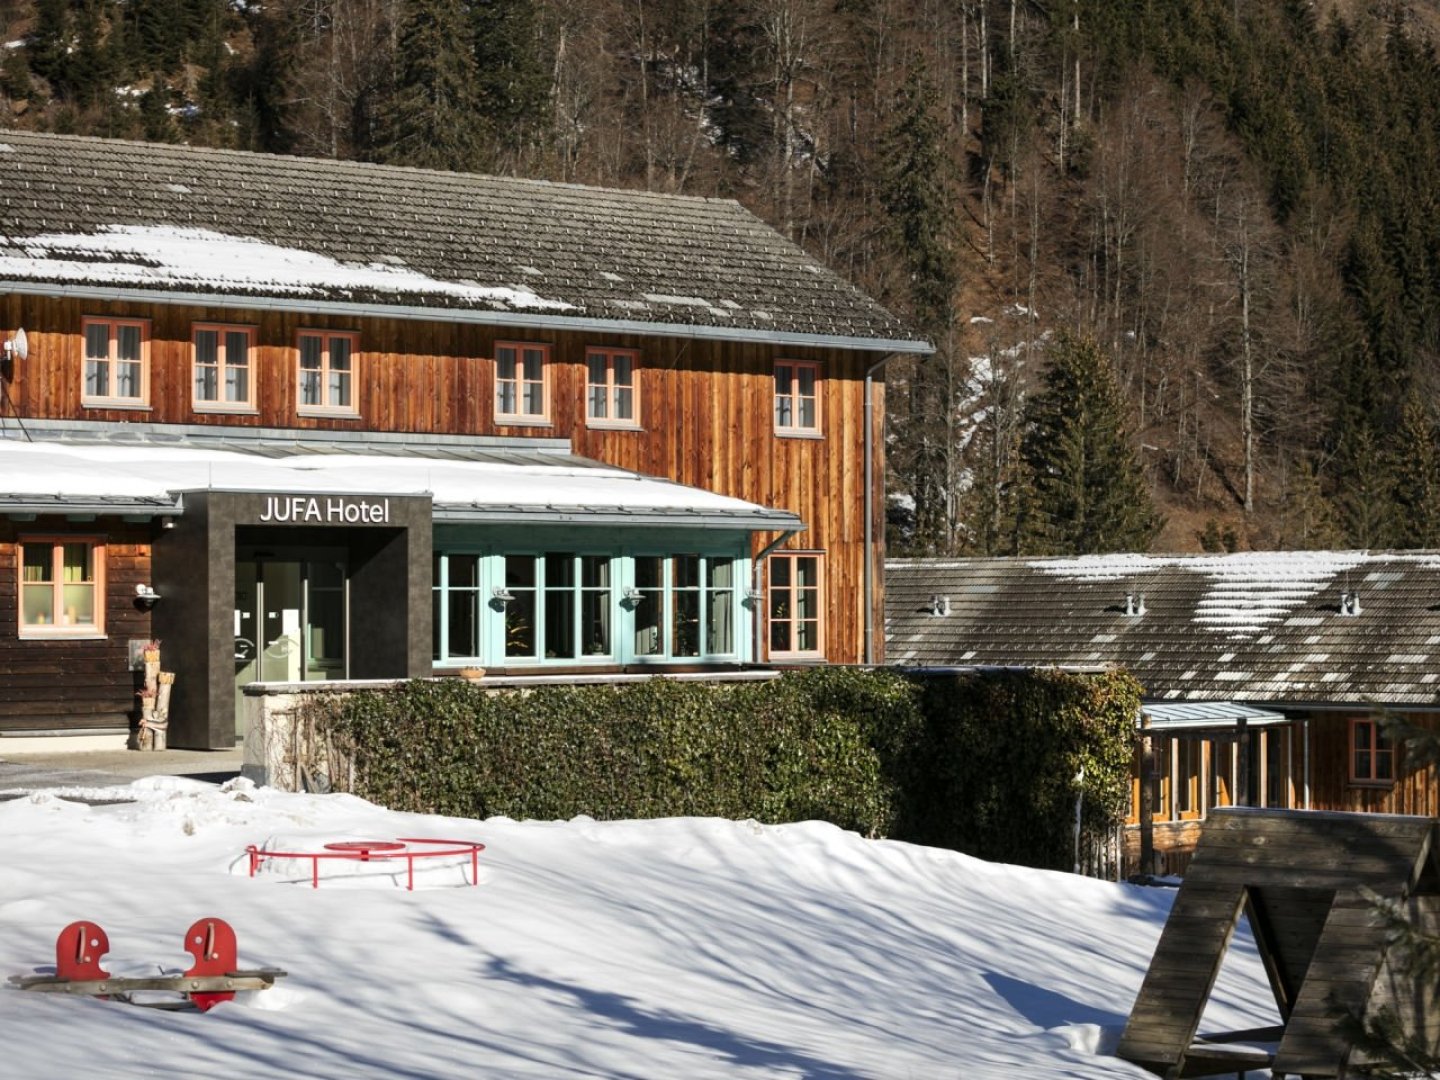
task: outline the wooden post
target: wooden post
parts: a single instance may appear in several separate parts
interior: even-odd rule
[[[1153,875],[1156,871],[1156,866],[1153,827],[1154,803],[1154,763],[1153,738],[1150,732],[1152,718],[1142,710],[1141,720],[1140,799],[1139,814],[1140,836],[1140,857],[1139,868],[1141,875]]]
[[[1237,719],[1237,777],[1234,804],[1241,807],[1251,805],[1250,793],[1251,759],[1252,736],[1248,728],[1248,720],[1244,717]]]

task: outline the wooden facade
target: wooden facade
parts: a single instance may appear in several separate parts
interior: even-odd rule
[[[128,641],[151,638],[151,614],[135,602],[137,585],[150,582],[151,555],[150,526],[114,520],[77,522],[39,516],[33,522],[17,522],[0,517],[0,609],[7,613],[0,631],[0,729],[18,732],[104,730],[129,727],[135,710],[138,683],[129,668]],[[22,640],[16,633],[16,614],[19,604],[18,542],[28,535],[52,537],[70,536],[102,539],[106,546],[106,571],[104,583],[104,635],[84,638]]]
[[[701,339],[479,326],[438,321],[308,317],[301,313],[9,296],[0,319],[27,328],[31,358],[17,369],[11,392],[21,415],[35,418],[468,435],[535,436],[569,439],[574,453],[616,466],[795,513],[808,527],[784,548],[824,553],[826,660],[852,664],[864,660],[864,375],[884,354]],[[149,322],[149,407],[97,408],[81,405],[84,373],[82,322],[96,316]],[[255,409],[208,411],[192,403],[192,328],[199,323],[254,327]],[[357,335],[355,417],[303,415],[297,404],[297,334],[302,330],[352,331]],[[548,423],[496,424],[494,346],[498,340],[550,345]],[[638,424],[634,429],[586,423],[586,349],[600,346],[637,351]],[[819,434],[814,436],[775,434],[773,365],[781,359],[811,360],[820,366]],[[872,627],[883,620],[883,383],[874,385],[872,544],[875,572]],[[877,660],[883,659],[883,640],[877,629],[873,645]],[[775,538],[756,535],[756,552]]]
[[[1380,723],[1380,714],[1363,710],[1296,710],[1290,723],[1251,730],[1245,736],[1249,762],[1240,765],[1241,743],[1235,732],[1203,732],[1171,736],[1151,735],[1154,748],[1149,793],[1154,833],[1153,863],[1146,866],[1141,841],[1142,755],[1137,751],[1121,861],[1127,873],[1184,874],[1200,840],[1203,824],[1213,810],[1234,806],[1271,809],[1307,809],[1440,818],[1440,781],[1434,764],[1414,768],[1406,762],[1403,748],[1391,747],[1394,778],[1380,781],[1355,779],[1353,765],[1352,722]],[[1397,712],[1417,728],[1440,732],[1440,712]],[[1248,775],[1244,782],[1237,779],[1242,770]]]

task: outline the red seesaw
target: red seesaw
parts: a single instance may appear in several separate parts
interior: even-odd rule
[[[10,976],[9,982],[23,990],[84,995],[161,1008],[174,1008],[174,1001],[141,1002],[131,999],[132,992],[146,990],[176,991],[184,994],[192,1006],[203,1013],[222,1001],[232,1000],[237,990],[266,989],[287,972],[272,968],[241,970],[237,968],[237,940],[234,930],[223,919],[202,917],[185,934],[185,949],[195,960],[184,974],[135,977],[113,977],[100,966],[101,958],[109,951],[109,939],[99,924],[81,920],[66,926],[57,937],[55,975]]]

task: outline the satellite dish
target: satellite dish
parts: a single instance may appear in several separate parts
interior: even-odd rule
[[[26,360],[28,356],[28,339],[25,331],[22,327],[17,330],[12,340],[12,347],[15,357],[22,361]]]

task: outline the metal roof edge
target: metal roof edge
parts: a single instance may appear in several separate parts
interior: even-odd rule
[[[803,531],[806,527],[803,521],[794,515],[780,512],[734,513],[682,510],[662,511],[574,508],[509,506],[499,507],[466,507],[436,503],[432,510],[432,519],[436,524],[495,523],[564,524],[578,523],[667,528],[720,528],[754,532],[793,529]]]
[[[189,424],[44,418],[23,418],[24,430],[48,442],[68,438],[105,435],[138,436],[132,439],[122,438],[115,441],[142,445],[144,436],[170,436],[176,440],[191,439],[237,443],[253,442],[258,444],[279,442],[325,444],[385,445],[406,448],[429,447],[450,447],[512,450],[573,455],[571,441],[565,438],[547,437],[445,434],[336,429],[259,427],[222,424]],[[0,439],[5,439],[8,429],[0,430]]]
[[[355,317],[384,317],[437,322],[635,334],[889,353],[934,354],[934,346],[923,340],[889,339],[734,328],[704,324],[688,324],[607,319],[594,316],[578,317],[460,308],[436,308],[316,299],[293,299],[247,294],[190,292],[66,284],[11,279],[0,281],[0,292],[50,297],[230,307],[239,309],[339,315]]]

